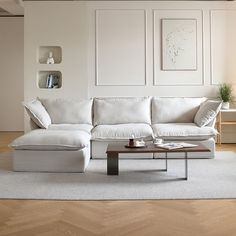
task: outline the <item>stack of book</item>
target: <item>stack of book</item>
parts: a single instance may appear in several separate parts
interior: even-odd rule
[[[46,84],[46,88],[58,88],[58,76],[52,75],[54,74],[49,74],[47,78]]]

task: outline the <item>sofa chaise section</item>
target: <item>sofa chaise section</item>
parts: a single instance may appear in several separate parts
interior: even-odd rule
[[[84,172],[89,162],[91,155],[90,149],[91,131],[93,127],[92,122],[92,107],[93,99],[76,100],[60,99],[35,99],[23,103],[34,124],[34,129],[28,133],[16,140],[10,145],[14,148],[13,165],[15,171],[39,171],[62,172]]]
[[[54,130],[36,129],[18,138],[12,142],[10,146],[14,149],[13,156],[13,169],[16,171],[34,171],[57,172],[84,172],[89,163],[90,157],[90,134],[84,131],[74,131],[62,130],[64,131]]]

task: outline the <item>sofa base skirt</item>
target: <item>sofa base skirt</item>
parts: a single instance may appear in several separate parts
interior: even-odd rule
[[[81,150],[75,151],[51,151],[29,150],[15,150],[13,153],[13,171],[21,171],[44,172],[84,172],[89,163],[90,157],[90,148],[86,147]]]

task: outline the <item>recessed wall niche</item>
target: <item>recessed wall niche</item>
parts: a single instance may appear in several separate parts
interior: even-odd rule
[[[58,89],[62,87],[62,73],[59,71],[39,71],[38,74],[38,78],[37,82],[38,88],[43,89]]]
[[[47,64],[47,60],[51,51],[52,55],[52,56],[54,60],[55,65],[56,64],[60,64],[62,60],[62,48],[59,46],[40,46],[38,49],[38,62],[41,64]]]

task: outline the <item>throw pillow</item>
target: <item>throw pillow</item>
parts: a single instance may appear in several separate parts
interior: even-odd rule
[[[199,109],[195,116],[194,120],[195,124],[196,124],[200,127],[202,127],[208,125],[217,115],[221,107],[221,103],[223,102],[219,101],[208,100],[202,104]]]
[[[33,100],[25,102],[22,103],[26,109],[27,112],[32,120],[41,128],[48,128],[48,127],[51,123],[51,119],[48,113],[40,101],[36,99]]]

